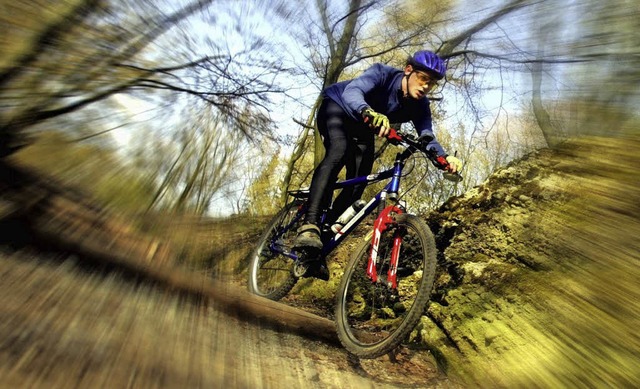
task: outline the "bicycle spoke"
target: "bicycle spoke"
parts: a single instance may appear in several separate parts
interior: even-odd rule
[[[297,208],[297,204],[292,203],[283,209],[271,223],[271,225],[261,239],[257,248],[255,249],[253,258],[250,265],[249,273],[249,287],[250,291],[258,295],[275,300],[278,300],[288,293],[295,283],[295,279],[292,275],[292,269],[294,261],[281,253],[271,250],[272,242],[277,238],[276,242],[278,249],[288,253],[294,238],[297,225],[289,229],[281,236],[276,236],[283,230],[283,226],[290,224],[296,214]]]

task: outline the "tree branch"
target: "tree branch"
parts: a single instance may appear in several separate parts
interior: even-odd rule
[[[465,50],[456,51],[446,55],[442,55],[442,58],[451,58],[461,56],[475,55],[476,57],[489,58],[512,63],[522,64],[545,63],[574,63],[587,62],[593,59],[596,56],[588,56],[592,58],[574,58],[570,59],[568,58],[558,59],[538,58],[516,59],[509,56],[485,53],[474,50],[465,49]]]
[[[483,20],[456,36],[448,40],[444,41],[440,47],[436,52],[444,58],[450,57],[452,52],[463,42],[478,32],[510,13],[532,4],[532,0],[514,0]]]

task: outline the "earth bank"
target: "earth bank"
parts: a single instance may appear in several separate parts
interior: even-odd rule
[[[640,182],[637,170],[640,139],[587,138],[566,143],[558,151],[542,150],[508,166],[492,175],[486,182],[462,196],[451,200],[427,216],[442,253],[433,299],[413,340],[429,348],[442,368],[471,382],[509,387],[520,386],[564,387],[587,383],[615,387],[637,386],[640,382],[640,370],[637,365],[640,340],[636,330],[640,322],[639,308],[640,250]],[[603,160],[602,155],[617,156]]]
[[[640,338],[635,330],[640,324],[640,293],[637,287],[640,259],[640,182],[637,170],[639,138],[601,138],[591,137],[564,143],[558,150],[544,149],[529,155],[499,170],[482,184],[463,195],[449,200],[438,209],[424,216],[435,235],[440,254],[438,271],[431,301],[418,327],[407,342],[409,349],[426,351],[442,371],[471,385],[487,387],[571,387],[585,384],[623,387],[640,385],[640,370],[637,366]],[[285,301],[328,317],[332,316],[335,289],[345,263],[360,239],[355,237],[331,258],[332,281],[326,282],[303,280]],[[603,160],[602,155],[617,156]]]

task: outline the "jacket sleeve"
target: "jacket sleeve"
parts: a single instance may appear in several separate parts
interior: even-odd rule
[[[384,80],[384,75],[380,64],[374,64],[359,76],[353,79],[345,88],[342,94],[342,98],[345,104],[351,111],[354,117],[360,117],[361,111],[370,105],[365,100],[365,95],[373,90],[377,86],[382,84]]]
[[[435,136],[433,130],[432,117],[429,103],[427,100],[425,105],[417,112],[416,117],[413,121],[416,130],[419,136],[428,136],[433,139],[427,144],[427,150],[435,150],[438,156],[446,155],[444,148],[440,145]]]

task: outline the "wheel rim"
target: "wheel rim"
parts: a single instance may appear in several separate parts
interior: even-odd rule
[[[379,262],[377,269],[379,279],[386,280],[393,242],[393,237],[396,232],[400,233],[403,238],[399,258],[399,265],[402,269],[402,276],[399,271],[396,290],[388,286],[385,282],[375,283],[366,275],[366,271],[370,248],[361,251],[351,274],[345,275],[349,277],[348,283],[341,298],[343,307],[341,319],[347,335],[352,342],[362,347],[373,347],[385,341],[406,326],[406,320],[413,310],[421,284],[426,281],[423,276],[424,268],[424,244],[421,240],[416,229],[404,224],[401,228],[390,228],[382,234],[378,252]]]
[[[260,257],[255,261],[256,265],[254,269],[253,283],[254,289],[259,295],[268,295],[278,290],[282,285],[286,283],[291,276],[291,269],[293,262],[289,259],[281,255],[278,255],[268,258],[258,255]]]
[[[289,209],[283,216],[282,220],[273,227],[270,234],[257,249],[253,263],[251,280],[254,293],[264,296],[269,296],[279,291],[285,285],[290,282],[291,277],[291,269],[294,263],[293,260],[283,255],[272,253],[269,246],[278,226],[288,224],[295,215],[296,209]],[[290,248],[295,238],[295,226],[282,236],[278,243]]]

